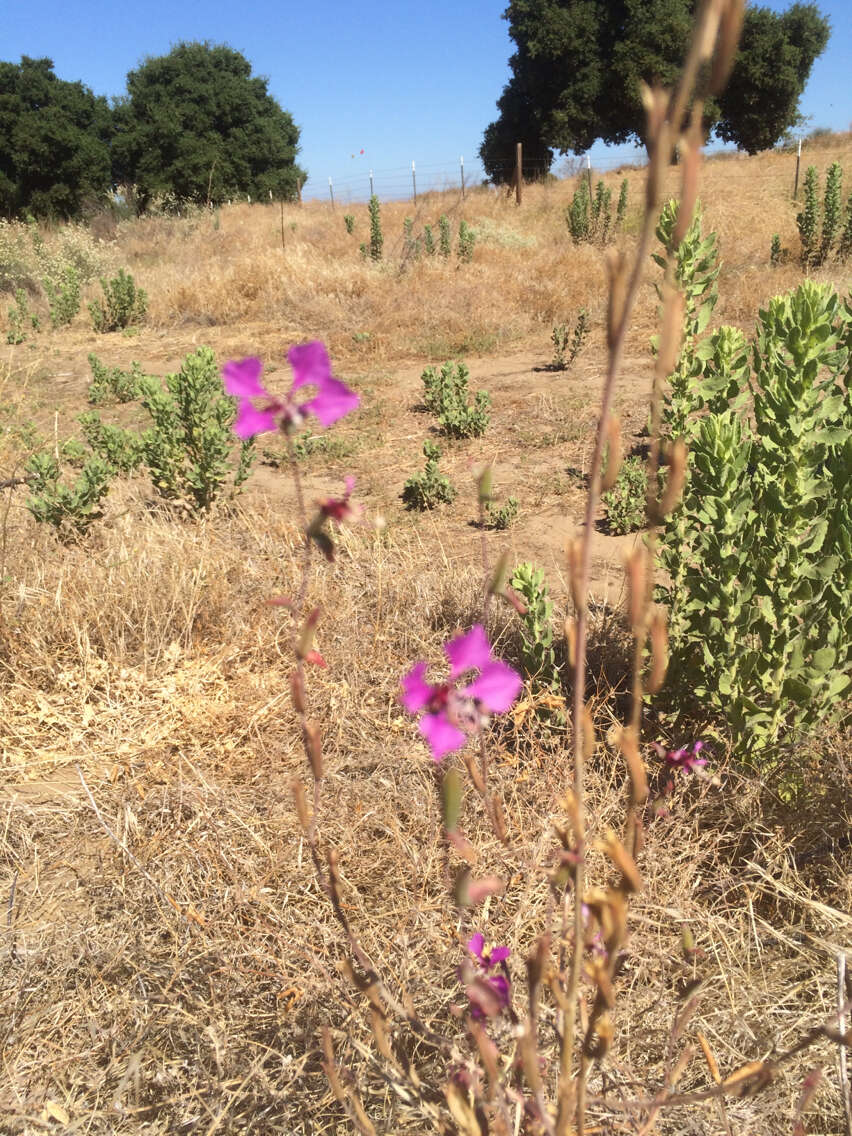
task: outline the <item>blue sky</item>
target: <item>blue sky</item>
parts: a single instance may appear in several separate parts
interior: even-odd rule
[[[377,193],[388,198],[407,195],[412,159],[416,162],[418,190],[459,176],[459,157],[464,155],[467,178],[482,176],[476,155],[485,126],[497,116],[495,104],[509,75],[508,60],[513,48],[502,16],[507,0],[348,0],[344,3],[333,0],[258,0],[248,5],[225,0],[148,0],[140,5],[92,0],[42,0],[38,3],[7,0],[2,32],[2,59],[16,62],[22,54],[51,57],[60,78],[82,80],[100,95],[123,94],[126,74],[146,56],[163,54],[182,39],[227,43],[250,59],[255,73],[268,77],[270,93],[291,113],[302,131],[300,162],[311,174],[306,194],[328,197],[328,178],[332,176],[337,200],[362,199],[368,191],[368,171],[373,168]],[[816,63],[800,109],[817,125],[847,130],[852,120],[849,73],[852,62],[852,23],[847,0],[817,0],[834,27],[828,49]],[[629,145],[614,153],[599,145],[592,152],[592,161],[601,168],[635,152]],[[787,2],[768,5],[783,11]]]

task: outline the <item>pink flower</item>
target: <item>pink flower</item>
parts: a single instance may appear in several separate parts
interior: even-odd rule
[[[475,933],[467,943],[467,949],[476,961],[476,968],[472,975],[469,966],[460,968],[459,978],[467,983],[467,994],[471,1004],[471,1016],[475,1019],[480,1020],[487,1016],[494,1017],[503,1010],[509,1008],[511,1001],[511,986],[505,962],[511,955],[510,949],[505,946],[494,947],[491,951],[484,951],[484,936],[480,933]]]
[[[262,364],[260,359],[252,357],[227,363],[223,369],[224,385],[227,393],[239,399],[239,407],[234,426],[235,433],[245,440],[259,433],[281,429],[286,432],[295,432],[303,425],[307,415],[313,414],[325,428],[359,406],[360,397],[331,375],[330,361],[324,345],[319,340],[310,343],[291,347],[287,355],[294,374],[290,392],[283,400],[272,396],[261,383]],[[317,388],[314,397],[304,401],[297,401],[294,393],[306,384]],[[258,399],[263,405],[255,406],[251,399]]]
[[[351,504],[350,500],[355,484],[355,478],[349,474],[344,480],[344,494],[342,498],[329,498],[319,502],[320,514],[325,519],[332,519],[339,523],[354,519],[359,516],[362,510],[361,506]]]
[[[693,774],[700,768],[707,765],[707,760],[698,756],[705,745],[702,741],[696,741],[690,749],[684,747],[676,750],[664,750],[660,745],[655,745],[657,752],[672,772],[680,771],[685,774]]]
[[[354,477],[346,476],[344,483],[345,491],[342,498],[329,498],[318,503],[319,510],[309,525],[307,530],[309,538],[315,542],[329,562],[333,562],[335,557],[335,547],[333,541],[325,529],[326,522],[332,519],[339,523],[358,518],[362,511],[362,507],[351,503],[350,499],[355,483]]]
[[[427,662],[419,662],[402,679],[402,704],[409,713],[416,714],[423,710],[418,726],[430,746],[434,760],[439,762],[447,753],[460,749],[470,735],[479,734],[491,715],[503,713],[512,705],[522,686],[522,679],[510,666],[493,658],[484,627],[477,624],[466,634],[458,636],[443,646],[450,663],[449,682],[432,684],[426,681]],[[460,688],[455,684],[463,674],[476,669],[480,673],[469,685]]]

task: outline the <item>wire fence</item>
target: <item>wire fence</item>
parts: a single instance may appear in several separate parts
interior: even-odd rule
[[[431,192],[455,189],[462,195],[468,190],[483,184],[491,184],[481,160],[466,161],[462,157],[444,162],[420,164],[413,160],[409,166],[375,168],[363,167],[337,176],[309,177],[302,189],[302,200],[324,200],[334,205],[366,202],[373,193],[385,201],[413,200]],[[535,181],[551,173],[561,180],[567,180],[591,170],[594,174],[606,174],[620,169],[643,168],[647,163],[647,155],[638,148],[635,152],[594,157],[590,155],[557,157],[552,163],[543,158],[523,158],[524,179]],[[733,162],[728,177],[763,181],[776,180],[776,173],[756,173],[748,168],[738,172],[733,163],[745,153],[718,147],[705,152],[709,158],[726,156]],[[514,156],[491,165],[498,181],[510,182],[515,175],[516,163]],[[780,151],[791,158],[791,185],[794,171],[802,156],[801,147]]]

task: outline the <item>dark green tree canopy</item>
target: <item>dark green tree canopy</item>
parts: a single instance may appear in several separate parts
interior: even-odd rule
[[[639,82],[671,84],[680,72],[690,35],[698,0],[513,0],[504,14],[517,49],[510,61],[512,76],[498,103],[500,118],[488,127],[479,153],[490,177],[499,182],[514,141],[529,144],[537,155],[547,149],[578,153],[586,152],[598,138],[612,144],[643,137],[645,125]],[[750,5],[746,10],[742,41],[728,88],[718,102],[706,105],[707,129],[715,127],[720,137],[752,152],[774,144],[798,119],[798,102],[815,59],[826,48],[830,26],[814,3],[796,3],[784,13]]]
[[[267,79],[251,75],[251,64],[240,53],[226,46],[206,43],[181,43],[165,56],[149,58],[127,76],[127,97],[117,102],[114,109],[113,171],[116,182],[136,185],[142,207],[154,195],[171,193],[181,200],[219,203],[240,193],[266,199],[270,190],[275,198],[293,199],[306,175],[295,163],[300,133],[292,118],[267,92]]]
[[[9,217],[31,213],[36,216],[66,218],[77,216],[85,205],[103,201],[110,187],[110,149],[111,115],[108,103],[80,82],[66,82],[55,77],[52,60],[23,57],[20,63],[0,62],[0,212]]]

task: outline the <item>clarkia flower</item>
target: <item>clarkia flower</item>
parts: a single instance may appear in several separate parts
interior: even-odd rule
[[[469,967],[466,975],[463,967],[459,977],[467,981],[467,994],[471,1004],[471,1014],[474,1019],[480,1020],[487,1016],[493,1017],[510,1006],[511,998],[511,987],[505,963],[512,953],[507,946],[497,946],[489,951],[484,951],[484,936],[480,933],[475,933],[467,943],[467,948],[475,961],[475,970],[471,980]]]
[[[240,400],[234,430],[240,438],[249,439],[260,433],[279,429],[288,433],[296,432],[302,427],[308,415],[314,415],[325,428],[359,406],[360,398],[342,382],[332,376],[329,358],[323,342],[314,342],[290,347],[288,359],[293,369],[293,379],[290,391],[282,400],[269,393],[260,381],[263,366],[260,359],[253,357],[227,363],[223,369],[225,392]],[[315,387],[316,392],[312,398],[300,401],[295,393],[305,386]]]
[[[707,765],[707,759],[699,756],[705,744],[701,741],[696,741],[691,748],[684,747],[674,750],[664,750],[661,746],[656,747],[659,754],[663,759],[668,768],[673,772],[679,771],[685,774],[693,774],[698,769]]]
[[[339,523],[358,518],[362,511],[362,506],[351,503],[351,496],[355,483],[355,477],[347,476],[344,482],[344,495],[340,498],[329,498],[318,502],[318,511],[309,525],[307,531],[309,538],[315,542],[329,562],[333,562],[335,555],[335,547],[333,541],[325,529],[326,521],[333,520]]]
[[[409,713],[415,715],[423,711],[418,727],[430,746],[434,761],[439,762],[446,754],[462,748],[469,736],[480,733],[492,714],[504,713],[511,707],[523,684],[520,676],[504,662],[494,659],[484,628],[477,623],[468,633],[456,637],[443,646],[450,663],[449,681],[441,683],[429,683],[426,679],[427,662],[417,663],[402,679],[402,704]],[[479,671],[478,676],[466,686],[458,687],[458,680],[469,671]]]

